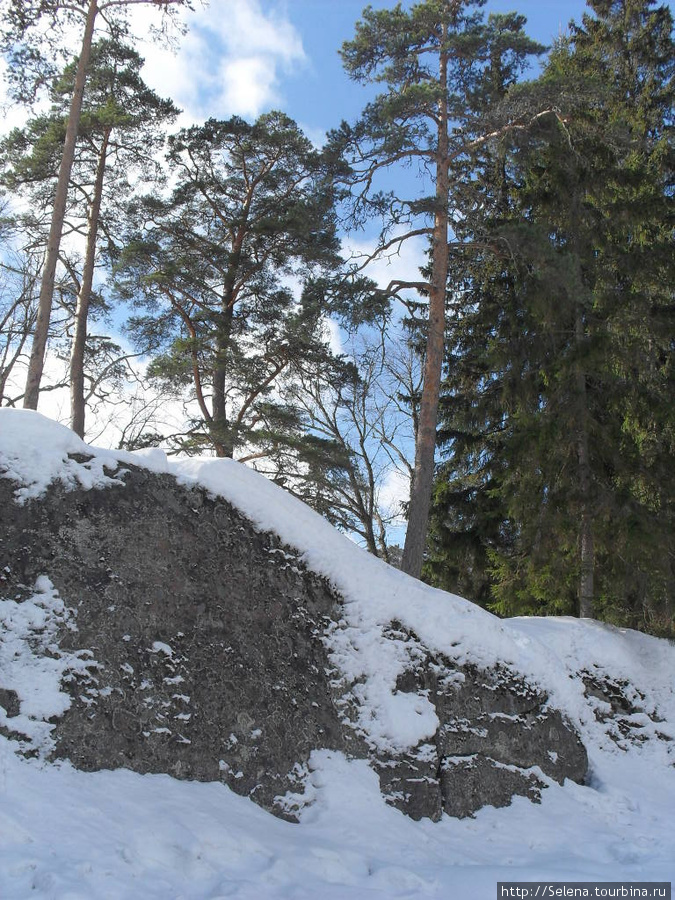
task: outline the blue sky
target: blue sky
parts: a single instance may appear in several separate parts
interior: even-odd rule
[[[169,95],[186,110],[185,121],[198,122],[210,116],[225,118],[237,113],[250,120],[266,110],[279,107],[300,123],[311,138],[319,144],[326,130],[357,116],[369,96],[363,87],[350,81],[343,71],[338,51],[343,41],[350,39],[365,4],[362,0],[212,0],[202,8],[196,0],[197,10],[188,16],[190,30],[175,57],[149,43],[144,49],[148,62],[146,77],[159,92]],[[579,21],[586,7],[585,0],[487,0],[485,13],[516,10],[528,18],[528,33],[543,44],[550,44],[567,26],[571,18]],[[394,6],[394,0],[370,0],[375,9]],[[153,13],[138,8],[138,18],[151,17]],[[412,5],[413,0],[403,0],[405,6]]]
[[[318,144],[326,130],[357,116],[368,95],[362,86],[352,83],[342,69],[338,51],[343,41],[350,39],[365,4],[362,0],[214,0],[188,16],[190,31],[182,41],[177,57],[149,44],[142,50],[148,61],[146,77],[160,93],[168,94],[186,110],[186,120],[197,122],[211,116],[224,119],[235,113],[250,119],[271,108],[284,109]],[[586,6],[584,0],[487,0],[486,13],[516,10],[527,17],[529,34],[544,44],[550,44],[572,18],[579,20]],[[393,0],[370,0],[376,9],[394,6]],[[138,8],[138,18],[153,15]],[[404,6],[412,6],[412,0],[404,0]]]
[[[289,113],[313,129],[337,124],[342,118],[353,119],[364,103],[365,91],[362,86],[351,82],[344,71],[338,53],[341,43],[354,37],[355,25],[365,4],[358,0],[288,0],[286,7],[288,17],[301,35],[308,62],[305,71],[284,76],[282,85]],[[486,13],[516,10],[527,17],[529,34],[547,46],[573,16],[579,18],[586,5],[582,0],[489,0],[485,8]],[[375,8],[390,8],[395,4],[389,0],[375,0],[370,4]]]

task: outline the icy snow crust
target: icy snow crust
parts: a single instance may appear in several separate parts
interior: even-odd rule
[[[414,632],[423,644],[455,661],[482,666],[507,665],[543,689],[579,728],[590,756],[590,785],[550,784],[538,807],[519,797],[505,810],[483,809],[471,820],[414,823],[382,801],[376,776],[365,763],[322,750],[312,757],[307,792],[312,799],[299,827],[277,820],[219,784],[194,784],[124,772],[78,773],[67,764],[49,765],[16,757],[17,742],[0,737],[0,897],[9,900],[30,897],[144,900],[179,898],[355,898],[481,898],[494,896],[498,880],[673,880],[675,873],[675,678],[675,648],[668,642],[590,622],[567,619],[519,619],[502,622],[466,601],[419,584],[364,553],[299,502],[242,465],[226,460],[168,460],[160,450],[132,454],[91,448],[66,429],[31,411],[0,410],[0,474],[17,482],[20,503],[39,496],[54,479],[89,489],[117,482],[125,463],[174,474],[185,485],[197,484],[233,503],[260,528],[271,530],[300,552],[307,566],[327,576],[345,598],[344,619],[329,638],[332,654],[348,686],[358,684],[362,713],[358,726],[374,746],[395,750],[413,746],[433,734],[438,721],[426,696],[396,692],[396,676],[408,666],[412,643],[382,638],[392,619]],[[70,616],[45,574],[22,603],[3,601],[0,607],[0,688],[15,690],[21,701],[20,715],[1,722],[49,743],[49,716],[62,713],[68,700],[60,682],[74,671],[96,664],[85,654],[48,658],[39,652],[58,624]],[[614,740],[595,714],[607,705],[584,697],[579,671],[625,683],[645,712],[628,717],[645,740]]]

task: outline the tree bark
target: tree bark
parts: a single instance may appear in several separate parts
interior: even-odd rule
[[[227,364],[230,345],[233,314],[233,307],[231,301],[231,292],[228,292],[223,302],[223,308],[217,334],[217,354],[213,377],[213,413],[210,425],[211,434],[217,457],[233,458],[235,446],[227,415],[225,391],[226,391]]]
[[[377,538],[378,551],[377,555],[386,562],[390,564],[391,560],[389,550],[386,540],[386,527],[376,506],[373,515],[378,527]]]
[[[83,97],[96,17],[98,10],[97,0],[90,0],[77,70],[74,90],[70,106],[63,152],[61,160],[44,267],[42,276],[37,318],[28,369],[23,408],[37,409],[52,307],[56,268],[63,228],[68,190],[81,114]]]
[[[436,158],[436,205],[432,243],[432,274],[429,295],[429,314],[423,389],[420,402],[418,431],[416,443],[415,463],[411,489],[408,523],[401,566],[402,570],[413,577],[419,578],[421,574],[433,485],[437,422],[444,350],[445,320],[445,303],[448,269],[448,229],[449,159],[447,83],[448,79],[448,54],[443,48],[440,55],[439,79],[442,95],[439,104],[438,140]],[[444,47],[448,26],[443,26],[442,47]]]
[[[579,616],[591,618],[594,616],[594,539],[592,513],[590,506],[590,497],[592,485],[587,420],[587,394],[586,377],[579,360],[577,376],[577,390],[579,410],[579,421],[577,435],[577,452],[579,471],[579,483],[582,510],[581,515],[579,543],[580,561],[579,602]],[[581,310],[577,310],[575,329],[577,351],[580,351],[584,338],[584,331]]]
[[[586,325],[584,317],[584,277],[580,262],[577,276],[579,293],[574,314],[574,330],[576,357],[576,443],[580,505],[579,546],[579,583],[578,587],[579,617],[591,619],[594,615],[594,574],[595,560],[592,497],[592,473],[590,457],[589,436],[588,386],[583,357],[584,346],[586,342]],[[577,185],[571,199],[571,248],[580,259],[579,245],[581,197],[580,189]]]
[[[84,360],[87,337],[87,327],[95,265],[99,222],[110,132],[109,128],[105,131],[98,161],[92,199],[88,215],[88,229],[86,250],[81,285],[78,293],[75,323],[75,332],[71,352],[70,368],[71,428],[79,437],[85,438]]]
[[[236,296],[235,287],[237,275],[241,261],[248,223],[248,217],[253,197],[253,188],[249,188],[244,208],[243,215],[233,242],[231,254],[223,286],[221,319],[218,326],[216,338],[217,348],[216,362],[213,374],[213,412],[210,429],[217,457],[233,458],[236,440],[228,421],[225,395],[228,358],[230,346]]]

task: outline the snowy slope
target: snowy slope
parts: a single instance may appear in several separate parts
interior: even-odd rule
[[[89,488],[106,486],[119,463],[142,465],[203,486],[233,503],[260,527],[275,531],[301,554],[308,566],[326,575],[346,598],[344,628],[336,632],[332,655],[349,677],[364,676],[363,725],[374,745],[392,748],[410,747],[436,730],[435,710],[424,697],[395,692],[396,677],[407,666],[399,644],[379,639],[383,628],[394,618],[416,633],[425,644],[462,663],[511,665],[543,688],[581,730],[592,768],[589,786],[550,784],[539,807],[519,797],[507,810],[484,809],[472,820],[415,823],[383,803],[376,777],[364,762],[351,762],[332,752],[314,754],[309,791],[315,797],[298,826],[277,820],[221,786],[175,782],[167,776],[141,776],[126,772],[78,773],[70,767],[20,759],[12,742],[0,737],[0,898],[105,898],[284,898],[493,897],[497,880],[674,880],[675,856],[675,648],[667,642],[589,622],[566,619],[500,621],[466,601],[416,583],[358,549],[305,506],[244,467],[226,460],[168,460],[160,451],[132,454],[91,449],[66,429],[30,411],[0,410],[0,473],[20,483],[19,499],[35,498],[56,478]],[[22,699],[21,713],[48,739],[48,715],[60,712],[68,698],[58,687],[63,674],[88,664],[86,658],[54,659],[49,669],[31,648],[47,640],[54,620],[67,614],[44,578],[24,605],[0,600],[0,687],[16,689]],[[597,721],[609,709],[600,699],[585,698],[579,672],[613,680],[635,702],[621,732],[613,720]],[[69,453],[92,457],[84,463],[67,459]]]

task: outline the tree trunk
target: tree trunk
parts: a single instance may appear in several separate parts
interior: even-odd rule
[[[253,197],[253,189],[250,187],[242,216],[233,244],[227,272],[224,280],[222,298],[222,315],[216,335],[217,353],[213,377],[213,414],[211,424],[211,436],[218,457],[233,458],[236,440],[227,418],[225,394],[227,369],[227,358],[229,353],[236,295],[235,284],[241,260],[248,222],[248,217]]]
[[[580,618],[594,618],[594,538],[591,516],[587,513],[582,514],[580,537],[580,557],[579,610]]]
[[[387,563],[391,562],[389,551],[386,540],[386,528],[377,507],[374,512],[374,517],[378,527],[377,537],[378,553],[377,555]]]
[[[234,450],[234,442],[227,416],[225,392],[226,388],[227,360],[231,335],[233,312],[231,301],[231,292],[228,292],[223,303],[222,321],[219,326],[216,339],[217,343],[217,353],[215,366],[213,374],[213,414],[211,422],[211,434],[217,457],[233,458]]]
[[[52,307],[56,268],[63,228],[69,183],[80,120],[83,96],[96,16],[98,11],[97,0],[90,0],[77,70],[74,90],[71,102],[55,197],[45,262],[42,276],[37,319],[29,364],[23,406],[29,409],[37,409]]]
[[[409,575],[419,578],[421,574],[433,485],[437,422],[444,350],[445,320],[445,303],[448,268],[448,200],[449,184],[447,83],[448,61],[447,53],[443,50],[440,55],[439,81],[442,91],[442,98],[439,104],[438,142],[436,160],[436,206],[432,244],[432,275],[429,294],[429,315],[423,389],[420,402],[418,435],[416,440],[415,463],[411,489],[408,523],[401,567]],[[442,47],[447,36],[447,26],[443,26]]]
[[[82,279],[78,295],[75,322],[75,332],[71,352],[70,368],[71,428],[79,437],[84,438],[85,428],[84,362],[87,335],[87,325],[94,274],[100,213],[110,131],[109,127],[105,132],[98,160],[91,206],[88,215],[88,227],[86,251]]]
[[[577,435],[577,452],[579,471],[579,484],[582,506],[579,543],[580,561],[579,602],[579,616],[591,618],[594,616],[594,538],[590,495],[592,486],[587,419],[587,394],[586,377],[578,361],[577,388],[579,411],[579,421]],[[581,310],[577,310],[575,332],[577,351],[580,352],[584,339],[584,331]]]

